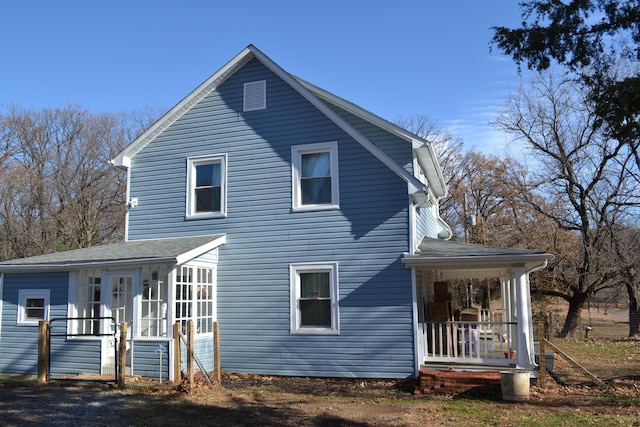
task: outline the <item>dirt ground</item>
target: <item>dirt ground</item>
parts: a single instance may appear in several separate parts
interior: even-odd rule
[[[246,375],[225,375],[220,388],[198,384],[189,394],[179,386],[161,386],[143,381],[132,383],[124,391],[104,386],[69,383],[40,386],[26,385],[22,382],[5,383],[0,386],[0,424],[4,426],[75,426],[79,425],[110,426],[331,426],[363,427],[368,426],[415,426],[438,425],[446,426],[519,425],[640,425],[640,381],[615,384],[605,390],[589,388],[550,386],[543,390],[533,387],[528,402],[502,402],[499,386],[479,389],[456,395],[413,395],[414,382],[405,381],[299,378]]]

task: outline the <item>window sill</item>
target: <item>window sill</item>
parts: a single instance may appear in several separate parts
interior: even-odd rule
[[[320,211],[324,211],[339,210],[340,206],[336,204],[333,204],[329,205],[317,205],[301,206],[297,206],[292,208],[292,212],[299,212]]]
[[[17,323],[16,321],[16,326],[20,326],[23,327],[25,326],[29,327],[38,327],[40,321],[18,321]]]
[[[339,330],[330,329],[312,328],[299,328],[301,329],[292,330],[290,331],[291,335],[340,335]]]
[[[206,214],[186,215],[185,218],[187,220],[193,220],[210,219],[225,218],[227,217],[226,213],[214,213],[210,214]]]

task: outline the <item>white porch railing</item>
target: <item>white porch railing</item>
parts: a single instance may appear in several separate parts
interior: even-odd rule
[[[517,346],[515,330],[516,322],[480,321],[476,322],[470,321],[428,321],[420,324],[421,336],[420,346],[423,351],[425,362],[438,362],[506,366],[515,364],[515,350]]]

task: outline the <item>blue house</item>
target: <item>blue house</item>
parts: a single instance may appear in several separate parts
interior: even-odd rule
[[[438,200],[447,195],[445,181],[431,143],[289,73],[251,44],[204,82],[112,160],[114,166],[127,170],[128,184],[125,242],[10,261],[0,263],[0,373],[36,374],[38,320],[58,321],[73,346],[65,370],[100,373],[111,360],[108,337],[122,320],[130,323],[130,373],[153,376],[158,370],[157,349],[168,353],[159,368],[166,378],[176,378],[171,361],[172,325],[192,320],[196,326],[197,353],[206,366],[212,352],[213,322],[220,322],[221,363],[224,371],[299,376],[403,378],[416,376],[421,366],[470,365],[535,369],[528,273],[545,265],[548,255],[542,252],[487,247],[450,242],[451,229],[439,216]],[[501,307],[495,310],[459,309],[453,305],[449,291],[457,279],[495,278],[501,281]]]

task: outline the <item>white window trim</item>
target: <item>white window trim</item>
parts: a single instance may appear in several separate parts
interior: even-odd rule
[[[186,219],[218,218],[226,217],[227,211],[227,154],[216,154],[214,155],[200,156],[187,158],[186,214]],[[196,178],[195,167],[202,164],[215,163],[218,162],[221,164],[221,212],[203,212],[197,213],[195,210],[195,195],[194,191]]]
[[[338,276],[338,262],[329,262],[325,263],[300,263],[290,264],[290,334],[339,335],[340,331],[339,318],[339,310],[338,297],[339,293]],[[316,272],[318,271],[329,271],[331,280],[330,288],[331,310],[331,327],[300,327],[301,316],[298,303],[300,293],[299,272]]]
[[[338,145],[336,141],[330,142],[292,146],[292,211],[331,210],[339,209],[339,182],[338,159]],[[330,152],[331,189],[332,199],[330,204],[315,204],[303,205],[300,181],[301,177],[302,157],[303,154],[319,153],[320,152]]]
[[[24,326],[37,326],[40,320],[49,320],[50,289],[20,289],[18,295],[18,302],[17,325]],[[27,299],[32,299],[35,298],[40,298],[44,299],[44,315],[43,319],[26,319],[25,312]]]
[[[258,80],[260,81],[255,81],[244,83],[243,98],[243,111],[246,112],[266,109],[266,80]]]

